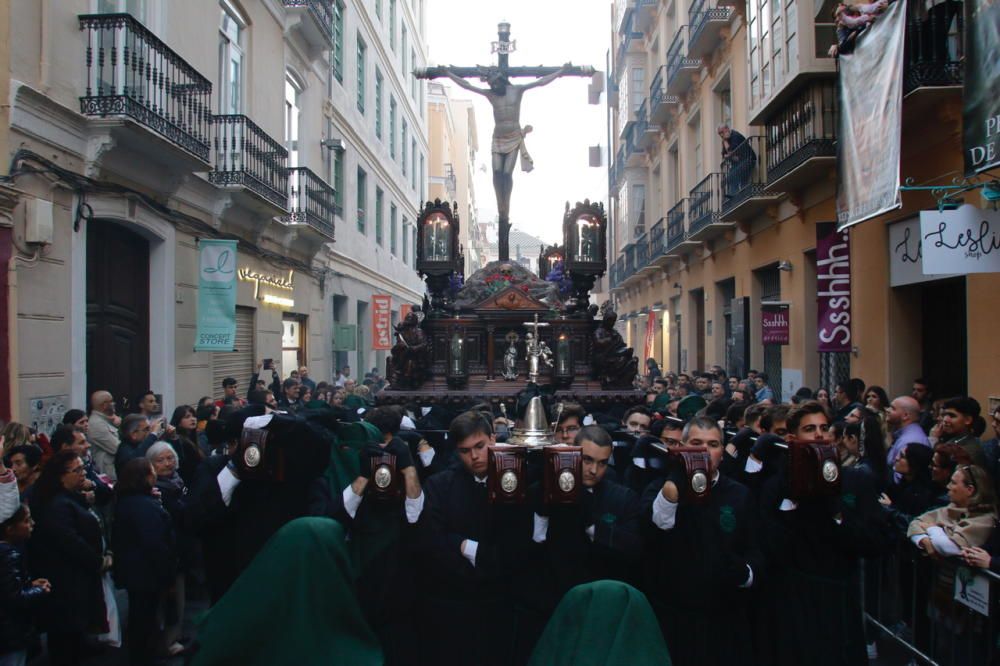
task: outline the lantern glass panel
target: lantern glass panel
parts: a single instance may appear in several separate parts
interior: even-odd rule
[[[451,366],[450,370],[452,375],[464,375],[465,370],[464,365],[464,341],[460,334],[454,333],[451,339],[450,348]]]
[[[434,213],[425,220],[422,232],[422,243],[426,260],[432,262],[445,262],[450,261],[451,233],[451,227],[446,216],[440,213]]]
[[[583,215],[578,218],[576,224],[576,233],[577,239],[576,255],[577,261],[589,263],[594,262],[600,262],[598,238],[599,238],[599,222],[588,215]]]

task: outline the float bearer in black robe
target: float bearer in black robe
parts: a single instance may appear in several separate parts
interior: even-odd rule
[[[347,528],[350,543],[359,571],[356,589],[362,611],[381,642],[388,666],[418,664],[413,616],[417,594],[413,561],[418,521],[424,507],[424,497],[409,447],[397,436],[403,412],[395,406],[383,406],[365,412],[366,423],[353,424],[354,428],[370,433],[367,444],[359,451],[359,475],[344,488],[331,488],[329,483],[314,484],[309,513],[336,519]],[[383,454],[395,455],[395,473],[402,476],[404,496],[378,494],[372,481],[372,458],[378,458]]]
[[[639,526],[641,511],[638,495],[625,486],[617,484],[605,476],[613,448],[612,438],[603,427],[592,425],[584,427],[577,435],[574,444],[582,448],[582,485],[581,500],[578,504],[545,506],[540,501],[536,503],[533,540],[537,543],[543,543],[550,580],[554,586],[553,608],[569,589],[577,585],[603,579],[614,579],[632,583],[641,553]],[[542,495],[538,486],[536,495]]]
[[[775,446],[769,451],[755,450],[754,456],[763,462],[764,481],[760,488],[759,509],[762,539],[770,567],[769,583],[759,611],[764,622],[757,622],[758,661],[777,666],[851,666],[867,663],[861,602],[860,558],[879,555],[890,544],[888,526],[878,503],[876,487],[870,475],[850,468],[840,469],[841,491],[836,497],[790,500],[787,453]],[[787,418],[787,441],[832,442],[830,419],[825,407],[811,400],[792,409]],[[766,629],[770,635],[759,635]]]
[[[491,420],[479,412],[470,411],[457,416],[449,427],[449,441],[454,443],[460,465],[450,467],[429,478],[425,486],[426,505],[420,520],[422,554],[419,563],[423,588],[418,619],[423,663],[439,666],[460,665],[503,666],[525,662],[535,636],[540,633],[544,620],[540,613],[537,546],[532,540],[532,513],[530,505],[489,505],[487,494],[488,447],[495,442]]]
[[[705,447],[709,453],[712,484],[706,501],[694,503],[681,496],[681,489],[689,483],[682,467],[671,465],[665,482],[653,481],[643,495],[648,547],[646,562],[647,592],[657,614],[674,664],[681,666],[745,665],[752,663],[752,644],[747,610],[749,589],[758,581],[763,569],[749,489],[719,473],[719,467],[724,453],[722,433],[716,422],[706,417],[696,417],[685,426],[682,439],[685,446]]]

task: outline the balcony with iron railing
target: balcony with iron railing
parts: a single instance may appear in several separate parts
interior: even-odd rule
[[[210,155],[212,85],[208,80],[131,15],[121,14],[79,15],[80,29],[86,31],[86,90],[80,98],[81,114],[92,117],[128,119],[138,124],[139,128],[126,122],[125,133],[117,137],[119,143],[132,142],[132,153],[163,156],[163,140],[182,150],[175,155],[193,170],[204,170]]]
[[[641,53],[643,36],[645,35],[635,27],[635,13],[634,8],[630,6],[625,11],[625,16],[621,27],[619,31],[619,44],[616,54],[615,67],[616,75],[620,75],[622,67],[626,59],[626,55],[630,52]]]
[[[647,236],[648,240],[648,259],[651,265],[661,266],[665,255],[666,246],[665,248],[667,221],[666,217],[661,217],[651,226]]]
[[[275,209],[274,214],[281,214],[287,210],[289,172],[287,167],[288,153],[284,146],[265,132],[245,115],[216,115],[213,120],[214,134],[214,160],[209,179],[215,185],[232,188],[237,192],[247,192],[264,204]]]
[[[767,180],[765,136],[751,136],[733,150],[731,155],[721,162],[721,181],[723,198],[720,219],[724,221],[735,222],[749,219],[766,207],[781,198],[782,193],[764,191]]]
[[[644,164],[646,156],[639,137],[640,122],[633,123],[627,132],[623,142],[625,162],[625,167],[638,167]]]
[[[621,276],[622,282],[627,281],[634,273],[636,268],[635,261],[635,252],[636,246],[633,244],[629,244],[624,250],[623,255],[624,259],[623,272]]]
[[[685,207],[686,203],[685,199],[682,199],[668,211],[666,219],[667,224],[666,229],[666,235],[664,255],[668,257],[680,257],[695,244],[687,241],[685,226]]]
[[[612,290],[620,288],[623,281],[622,276],[624,269],[624,256],[619,256],[609,269],[609,286]]]
[[[653,26],[659,4],[659,0],[633,0],[635,19],[635,25],[636,29],[645,33]]]
[[[798,92],[778,109],[765,123],[766,132],[767,180],[765,190],[771,192],[790,192],[823,177],[825,173],[836,166],[837,98],[836,83],[833,79],[815,80]]]
[[[288,170],[289,180],[289,197],[288,214],[280,217],[281,222],[289,226],[300,226],[316,233],[324,240],[333,241],[335,237],[335,218],[342,212],[336,203],[336,191],[307,167],[294,167]]]
[[[646,274],[649,270],[656,267],[650,263],[650,252],[649,239],[646,233],[642,233],[636,241],[635,248],[635,274],[638,275]]]
[[[964,79],[963,64],[966,56],[964,38],[964,13],[961,3],[946,2],[937,4],[928,12],[922,3],[908,3],[907,12],[904,57],[904,92],[908,94],[921,89],[948,88],[961,89]]]
[[[688,51],[689,57],[700,58],[707,56],[722,43],[722,33],[721,29],[729,23],[735,15],[735,7],[722,5],[711,7],[713,0],[694,0],[689,8],[688,14],[690,29]]]
[[[648,107],[649,99],[644,100],[636,114],[637,118],[635,134],[635,140],[640,150],[647,150],[654,145],[660,134],[660,128],[659,124],[651,123],[648,118]]]
[[[679,96],[668,94],[666,88],[667,66],[663,65],[658,68],[651,84],[648,98],[649,106],[649,120],[655,125],[666,123],[669,119],[671,110],[676,108],[679,103]]]
[[[733,223],[722,221],[721,214],[723,199],[723,184],[721,173],[711,173],[702,180],[689,192],[688,205],[688,238],[693,241],[701,241],[708,240],[720,234],[733,227]]]
[[[689,26],[685,25],[679,28],[667,51],[667,71],[666,90],[668,94],[682,96],[692,85],[693,80],[701,66],[701,58],[688,56],[687,49]]]
[[[298,26],[306,40],[317,49],[326,50],[334,48],[334,8],[333,3],[338,0],[282,0],[283,6],[288,10],[291,16],[298,16],[299,21]]]

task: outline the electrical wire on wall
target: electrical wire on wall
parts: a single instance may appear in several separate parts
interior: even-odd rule
[[[78,233],[84,224],[93,220],[94,212],[87,200],[87,193],[99,193],[116,194],[136,199],[172,222],[180,229],[194,236],[236,240],[240,249],[247,250],[256,255],[313,277],[317,275],[310,265],[261,248],[235,235],[220,233],[210,225],[195,217],[181,212],[166,205],[145,193],[119,184],[96,180],[74,172],[28,149],[19,149],[12,158],[7,175],[0,176],[0,183],[14,183],[18,177],[28,175],[54,177],[55,181],[67,184],[76,193],[78,201],[73,217],[73,230]],[[36,250],[34,260],[18,259],[29,266],[37,261],[40,250]]]

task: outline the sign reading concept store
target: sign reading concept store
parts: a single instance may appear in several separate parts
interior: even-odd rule
[[[1000,212],[983,210],[967,204],[955,210],[925,211],[920,212],[922,260],[923,273],[928,275],[947,274],[989,273],[1000,272]]]
[[[372,319],[372,350],[391,350],[391,295],[372,295],[373,314]]]
[[[762,344],[789,345],[790,329],[789,304],[785,303],[763,302],[761,308]]]
[[[997,51],[1000,38],[1000,4],[994,0],[965,0],[965,38],[963,102],[963,139],[965,174],[970,175],[992,169],[1000,165],[1000,70]]]
[[[817,224],[816,264],[817,272],[817,331],[818,341],[817,350],[822,353],[851,351],[851,277],[849,236],[847,230],[838,231],[836,224],[831,222]]]
[[[201,240],[198,245],[199,249],[199,268],[198,311],[194,351],[233,351],[235,347],[236,321],[235,312],[236,305],[237,241],[225,240]]]
[[[289,269],[288,276],[267,274],[258,272],[245,266],[239,269],[239,276],[241,280],[255,283],[254,298],[266,304],[276,305],[288,308],[293,308],[295,304],[294,299],[272,293],[270,289],[261,290],[261,286],[289,292],[294,291],[294,271]]]

